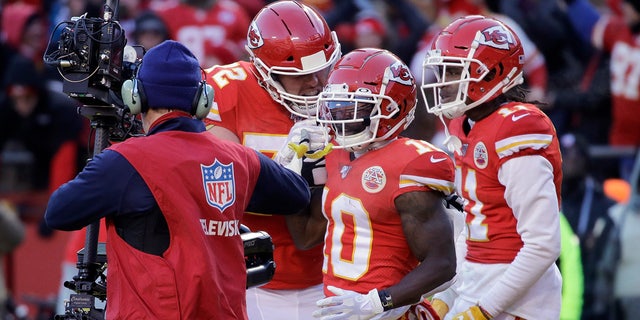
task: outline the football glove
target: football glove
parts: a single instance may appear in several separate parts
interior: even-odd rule
[[[307,119],[296,123],[292,128],[288,136],[286,145],[276,154],[275,161],[301,175],[308,183],[312,187],[324,185],[327,177],[324,156],[332,150],[333,145],[326,143],[328,136],[328,128],[316,124],[315,120]]]
[[[328,136],[329,128],[317,124],[315,120],[311,119],[308,119],[296,122],[290,130],[285,144],[277,153],[274,159],[277,162],[285,166],[291,162],[295,157],[300,158],[311,150],[315,151],[324,149],[328,140]],[[305,130],[306,139],[303,139],[302,134]]]
[[[443,300],[437,299],[433,299],[431,302],[431,306],[433,309],[441,319],[444,319],[444,316],[448,313],[449,309],[449,307]]]
[[[413,320],[442,320],[444,316],[440,316],[434,308],[433,303],[426,299],[422,299],[418,304],[411,306],[410,312],[408,319]]]
[[[338,288],[329,285],[327,289],[337,295],[316,301],[316,305],[321,309],[314,311],[313,316],[324,320],[335,320],[339,319],[356,320],[370,319],[376,315],[382,313],[384,309],[378,293],[377,289],[373,289],[366,294],[362,294],[355,292]]]
[[[460,212],[463,212],[464,207],[466,203],[465,199],[458,195],[454,193],[452,193],[444,198],[444,204],[447,209],[449,209],[454,208]]]
[[[455,315],[452,319],[467,320],[488,320],[492,319],[492,316],[478,305],[473,305],[468,309]]]

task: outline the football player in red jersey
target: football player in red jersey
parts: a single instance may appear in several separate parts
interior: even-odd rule
[[[341,58],[329,75],[328,83],[319,99],[317,122],[330,127],[334,135],[334,148],[326,157],[326,182],[321,197],[315,194],[311,212],[289,217],[290,229],[295,238],[311,245],[324,241],[323,281],[327,298],[320,300],[314,316],[323,319],[410,319],[432,319],[429,303],[423,298],[445,288],[454,281],[456,261],[452,225],[441,201],[454,192],[454,171],[453,160],[448,154],[425,141],[399,137],[400,133],[413,121],[417,98],[417,85],[406,64],[388,50],[365,48],[352,51]]]
[[[454,288],[435,295],[434,306],[447,319],[558,319],[560,311],[562,278],[555,264],[560,252],[559,208],[562,175],[560,151],[555,129],[549,118],[535,105],[523,102],[526,92],[521,86],[524,52],[518,36],[507,26],[498,20],[477,15],[456,19],[438,35],[424,61],[425,72],[435,72],[437,83],[422,83],[422,94],[433,94],[433,102],[427,105],[428,112],[452,119],[448,127],[450,134],[447,143],[455,154],[456,172],[456,188],[466,200],[466,239],[458,249],[466,253],[459,265],[458,281]]]
[[[314,116],[317,97],[325,84],[328,72],[341,55],[340,45],[334,32],[330,30],[322,16],[309,6],[293,1],[277,1],[266,6],[254,17],[247,34],[247,50],[252,58],[250,62],[240,61],[228,65],[214,66],[206,70],[209,82],[216,92],[212,109],[206,119],[208,130],[217,136],[241,143],[272,157],[285,144],[289,131],[296,121]],[[243,223],[253,230],[265,230],[271,235],[275,246],[274,257],[277,267],[273,278],[267,285],[247,290],[248,315],[250,319],[303,319],[308,317],[315,308],[315,302],[324,296],[322,292],[322,246],[317,246],[308,250],[298,250],[290,237],[284,218],[250,214],[244,216]]]
[[[170,2],[170,6],[160,4],[152,7],[161,17],[169,29],[169,34],[172,39],[182,43],[189,48],[201,63],[205,63],[209,48],[223,48],[238,59],[245,58],[243,48],[246,32],[250,19],[243,7],[234,1],[224,0],[184,0],[186,1]],[[225,60],[224,63],[231,63],[235,59]]]

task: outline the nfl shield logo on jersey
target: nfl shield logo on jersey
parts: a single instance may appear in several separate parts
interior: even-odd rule
[[[208,166],[201,165],[201,169],[205,194],[207,201],[210,206],[215,207],[222,211],[233,204],[235,201],[235,184],[233,163],[227,164],[226,165],[222,164],[216,159],[212,165]]]

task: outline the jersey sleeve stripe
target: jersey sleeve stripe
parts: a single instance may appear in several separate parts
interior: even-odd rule
[[[399,186],[400,189],[410,187],[425,186],[433,190],[439,191],[444,193],[447,195],[453,192],[454,188],[454,183],[451,181],[429,178],[420,176],[410,175],[400,175]]]
[[[217,103],[214,102],[211,109],[207,116],[207,119],[220,122],[221,120],[221,119],[218,108],[217,107]]]
[[[499,158],[503,158],[507,156],[511,155],[521,150],[529,148],[536,150],[540,149],[545,148],[551,144],[552,140],[552,135],[544,134],[529,134],[523,135],[513,136],[496,142],[495,146],[496,148],[496,153],[498,154]]]

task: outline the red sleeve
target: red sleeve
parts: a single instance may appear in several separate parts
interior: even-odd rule
[[[427,142],[419,140],[414,140],[408,139],[405,143],[408,147],[403,150],[407,150],[407,154],[402,157],[409,157],[417,151],[419,155],[414,157],[401,171],[398,192],[392,197],[394,198],[404,193],[414,191],[424,191],[428,190],[439,191],[447,195],[453,192],[455,175],[453,160],[448,154]]]
[[[501,163],[512,157],[539,154],[548,149],[551,144],[556,143],[555,138],[555,129],[549,118],[539,109],[532,104],[511,103],[503,107],[498,111],[503,117],[501,123],[496,127],[500,128],[496,131],[495,142],[495,149]]]

